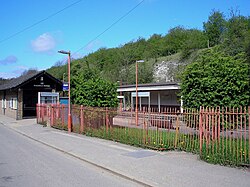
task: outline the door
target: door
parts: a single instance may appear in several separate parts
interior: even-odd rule
[[[38,101],[38,93],[37,91],[29,90],[25,90],[23,93],[23,117],[35,117],[36,115],[36,105]]]

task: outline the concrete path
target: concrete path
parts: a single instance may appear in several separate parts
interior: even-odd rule
[[[189,153],[172,151],[168,152],[160,152],[132,147],[127,145],[86,136],[57,130],[52,128],[44,127],[42,125],[38,125],[34,119],[30,119],[17,121],[8,117],[0,115],[0,125],[4,125],[9,128],[29,138],[72,156],[82,161],[89,163],[112,173],[137,182],[146,186],[204,186],[228,186],[250,186],[250,171],[246,169],[231,168],[222,166],[209,164],[199,160],[198,156]]]
[[[6,126],[0,125],[0,186],[3,187],[80,187],[78,186],[95,187],[105,186],[112,187],[130,187],[132,186],[141,187],[142,185],[115,175],[91,164],[82,161],[74,157],[57,150],[21,135]]]

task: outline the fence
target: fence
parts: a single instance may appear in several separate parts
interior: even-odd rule
[[[202,107],[198,110],[187,109],[182,113],[174,109],[163,108],[161,114],[153,110],[149,111],[146,109],[138,112],[138,124],[135,123],[135,112],[119,111],[115,109],[107,108],[93,108],[76,105],[72,105],[71,116],[72,114],[72,128],[73,132],[79,133],[111,140],[137,146],[160,150],[169,150],[176,149],[199,154],[201,158],[209,162],[227,165],[241,166],[250,164],[249,154],[250,134],[249,128],[250,118],[250,107],[238,108],[206,108]],[[42,104],[37,106],[37,122],[41,124],[48,124],[52,127],[67,130],[68,107],[64,105],[46,105]]]
[[[221,107],[213,108],[205,108],[201,107],[200,112],[200,117],[199,121],[200,125],[200,156],[209,161],[215,163],[230,165],[245,165],[250,163],[249,160],[250,151],[249,147],[250,143],[250,133],[249,129],[250,119],[250,107],[246,108],[219,108]]]

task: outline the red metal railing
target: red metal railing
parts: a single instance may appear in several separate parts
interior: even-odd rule
[[[207,108],[201,107],[200,112],[200,125],[201,123],[200,131],[200,154],[204,156],[208,161],[214,159],[219,163],[226,159],[228,165],[232,165],[236,163],[242,164],[247,163],[249,164],[249,159],[250,151],[249,147],[250,143],[250,133],[249,129],[250,119],[250,107],[231,108],[227,107],[219,108],[221,107],[213,108]]]
[[[230,108],[207,108],[201,107],[200,110],[187,109],[181,114],[177,109],[165,108],[161,109],[161,114],[154,109],[150,110],[143,108],[138,115],[138,126],[135,122],[135,111],[120,111],[116,109],[106,108],[99,108],[87,107],[76,105],[72,105],[72,126],[73,132],[84,134],[117,141],[128,144],[156,149],[160,150],[177,149],[200,154],[201,157],[209,162],[230,165],[245,165],[250,163],[249,158],[250,133],[249,129],[250,119],[250,107]],[[64,105],[46,105],[42,104],[37,106],[37,122],[43,124],[47,124],[53,127],[67,130],[67,117],[68,108]]]

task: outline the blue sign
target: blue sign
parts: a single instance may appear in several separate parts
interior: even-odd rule
[[[69,89],[69,85],[66,81],[64,84],[63,82],[63,91],[68,91]]]
[[[60,99],[59,97],[60,104],[64,104],[67,105],[68,103],[68,98],[66,97],[61,97]]]

